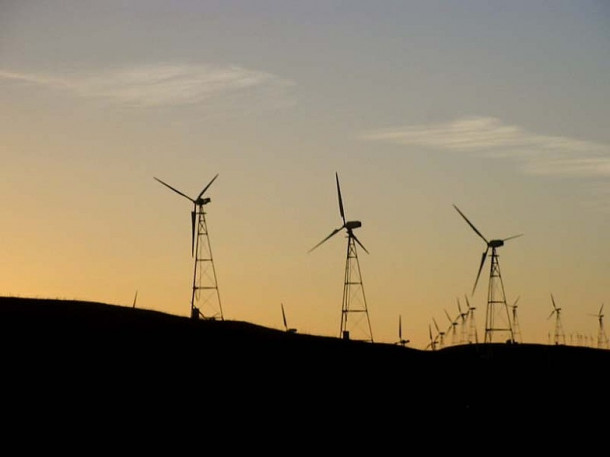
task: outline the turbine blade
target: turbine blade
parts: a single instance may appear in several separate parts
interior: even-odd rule
[[[340,231],[343,227],[333,230],[326,238],[325,238],[307,252],[310,252],[317,248],[318,247],[330,238]]]
[[[196,211],[194,210],[192,211],[191,212],[191,218],[192,232],[191,230],[192,236],[192,256],[194,256],[195,244],[195,236],[196,216]]]
[[[453,206],[458,212],[465,220],[471,227],[486,243],[487,245],[489,242],[487,240],[478,230],[468,219],[460,210],[455,204]]]
[[[208,185],[204,187],[204,188],[200,193],[198,196],[198,199],[201,198],[201,197],[205,192],[211,185],[215,180],[218,176],[218,174],[216,174],[208,184]]]
[[[399,333],[399,338],[401,341],[402,337],[402,330],[401,319],[401,315],[399,315],[399,329],[398,327]]]
[[[136,289],[135,295],[133,301],[132,307],[135,308],[136,306],[136,304],[138,292]]]
[[[344,209],[342,199],[339,182],[338,174],[336,171],[336,179],[338,198],[339,206],[340,210],[340,214],[342,218],[344,225],[346,224],[346,221],[344,213]]]
[[[354,239],[362,248],[368,255],[369,253],[368,251],[364,246],[359,240],[352,232],[351,235]]]
[[[283,321],[283,323],[286,330],[287,328],[287,323],[284,308],[282,302],[281,306]]]
[[[181,192],[168,184],[159,179],[155,177],[153,178],[170,189],[188,199],[194,203],[195,201],[190,197]]]
[[[471,306],[468,299],[467,295],[465,293],[465,298],[467,305],[468,310],[472,309],[471,308]]]
[[[509,240],[523,236],[523,234],[517,234],[519,235],[515,235],[504,239],[501,241],[505,241],[504,242]]]
[[[553,295],[551,293],[552,304],[554,309],[556,310],[557,308]]]
[[[450,323],[453,324],[453,320],[451,318],[449,314],[446,310],[446,308],[444,311]]]
[[[480,266],[478,271],[476,279],[474,285],[472,293],[474,294],[481,272],[484,265],[489,247],[483,252],[485,253],[482,254]]]
[[[516,307],[517,304],[520,298],[520,297],[519,295],[515,301],[512,306],[515,307]]]

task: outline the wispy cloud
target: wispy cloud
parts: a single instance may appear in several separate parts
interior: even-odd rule
[[[465,153],[481,156],[512,159],[520,161],[524,171],[528,173],[544,175],[558,175],[580,177],[596,177],[605,178],[610,177],[610,146],[566,137],[542,135],[530,132],[520,127],[503,124],[500,120],[490,117],[468,117],[444,124],[422,125],[415,125],[398,128],[381,129],[364,133],[362,139],[433,148],[442,150]]]
[[[68,91],[80,96],[101,98],[117,104],[136,107],[155,107],[200,104],[217,97],[230,96],[242,93],[260,94],[262,92],[270,96],[270,101],[277,103],[272,97],[282,97],[286,89],[294,85],[294,83],[266,72],[251,70],[236,66],[183,65],[178,64],[156,64],[103,70],[95,74],[73,73],[59,75],[20,73],[0,70],[0,80],[9,80],[32,84],[50,89]]]

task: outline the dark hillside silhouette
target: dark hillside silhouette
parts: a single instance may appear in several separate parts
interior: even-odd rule
[[[205,411],[215,410],[227,415],[250,415],[262,408],[284,414],[289,410],[322,415],[386,414],[390,408],[417,413],[441,408],[454,413],[487,413],[506,409],[547,414],[562,411],[594,412],[608,407],[608,398],[600,395],[599,382],[607,377],[610,360],[610,351],[593,348],[528,344],[484,344],[455,346],[435,351],[426,351],[390,344],[361,342],[287,332],[240,321],[196,320],[143,309],[89,302],[0,297],[0,335],[4,391],[23,401],[57,401],[64,405],[78,403],[93,408],[139,407],[131,413],[140,414],[164,406],[174,410]]]

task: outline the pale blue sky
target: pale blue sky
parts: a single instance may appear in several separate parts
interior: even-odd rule
[[[194,196],[217,173],[208,214],[225,316],[281,328],[280,301],[297,329],[314,333],[335,335],[339,328],[345,247],[339,236],[309,255],[306,251],[340,223],[333,175],[339,173],[348,217],[363,220],[358,235],[371,254],[360,257],[374,334],[378,341],[394,342],[399,313],[415,348],[427,345],[429,323],[456,312],[455,300],[471,290],[484,244],[451,207],[455,202],[490,239],[525,233],[500,250],[502,273],[510,302],[519,297],[523,338],[546,343],[550,328],[551,292],[563,304],[565,333],[595,335],[597,320],[591,316],[608,297],[610,197],[610,88],[610,5],[604,1],[177,1],[4,1],[0,2],[0,154],[3,165],[0,199],[5,209],[0,232],[3,240],[0,286],[1,294],[72,297],[127,304],[137,288],[141,305],[177,314],[188,314],[191,276],[189,207],[153,180],[155,175]],[[486,289],[480,286],[472,299],[483,310]]]

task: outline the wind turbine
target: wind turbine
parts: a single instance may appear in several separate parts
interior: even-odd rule
[[[603,310],[604,304],[602,304],[597,314],[592,315],[597,317],[599,324],[597,340],[597,348],[608,348],[608,338],[605,332],[603,322],[604,315],[603,314]]]
[[[441,331],[435,319],[433,317],[433,322],[437,331],[437,335],[439,340],[440,349],[444,347],[444,340],[445,332]]]
[[[517,298],[511,306],[512,310],[512,325],[514,337],[515,342],[521,342],[521,335],[520,326],[517,315],[517,304],[520,298],[521,297],[517,297]]]
[[[289,333],[295,333],[297,332],[296,328],[289,328],[287,324],[287,321],[285,312],[284,307],[282,302],[281,304],[281,308],[283,320],[284,327],[286,332]]]
[[[547,318],[548,320],[555,314],[554,338],[554,344],[557,345],[561,344],[565,344],[565,335],[563,329],[561,318],[560,316],[561,308],[557,307],[554,298],[551,293],[552,306],[553,304],[553,309]]]
[[[404,346],[410,342],[411,341],[407,339],[403,339],[402,334],[402,330],[401,315],[399,315],[398,328],[398,333],[399,339],[397,344],[403,346]]]
[[[197,320],[200,316],[206,319],[218,319],[223,320],[223,315],[217,281],[205,215],[204,206],[212,200],[208,197],[202,197],[206,191],[217,178],[217,173],[212,179],[194,199],[159,179],[153,178],[170,189],[193,203],[193,208],[191,212],[191,246],[192,254],[195,258],[194,263],[191,305],[191,317]],[[203,306],[207,309],[202,310]]]
[[[481,233],[468,219],[455,204],[453,206],[475,232],[486,244],[486,248],[482,255],[480,264],[472,292],[473,295],[489,251],[491,250],[491,256],[490,274],[488,288],[488,296],[486,312],[485,335],[485,343],[493,342],[493,332],[503,332],[508,333],[508,338],[510,342],[514,342],[514,337],[503,284],[500,272],[500,268],[498,259],[497,248],[502,247],[506,241],[522,236],[521,234],[502,239],[497,239],[487,240]],[[495,322],[498,320],[503,320],[499,325]],[[500,309],[496,309],[499,305]]]
[[[364,336],[363,340],[373,342],[373,338],[365,295],[357,252],[357,244],[368,254],[367,250],[352,231],[357,228],[361,227],[362,223],[358,220],[346,220],[339,182],[338,173],[336,173],[336,182],[340,215],[343,223],[340,227],[336,228],[325,238],[308,251],[310,252],[344,229],[348,238],[344,282],[341,322],[340,337],[344,339],[350,339],[350,332],[358,329]],[[350,315],[354,316],[353,320],[349,319]]]
[[[463,343],[467,341],[467,328],[468,316],[469,310],[464,311],[462,310],[459,298],[456,299],[459,313],[460,323],[460,343]]]
[[[446,333],[451,333],[451,344],[454,345],[456,344],[456,328],[458,324],[459,318],[460,320],[460,315],[458,314],[455,319],[452,319],[449,314],[445,309],[444,311],[446,316],[450,323],[449,327],[446,331]]]
[[[478,343],[478,334],[477,329],[474,312],[477,308],[473,306],[472,307],[469,301],[467,295],[465,295],[465,299],[467,303],[468,323],[468,343]]]
[[[438,334],[437,337],[436,337],[433,338],[432,334],[432,330],[430,324],[429,325],[429,343],[426,347],[426,349],[430,348],[432,350],[436,350],[437,340]]]

